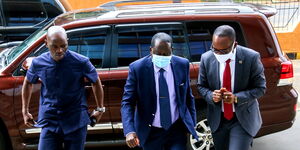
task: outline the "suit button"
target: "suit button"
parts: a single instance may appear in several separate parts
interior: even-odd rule
[[[151,127],[151,124],[149,124],[149,127]]]

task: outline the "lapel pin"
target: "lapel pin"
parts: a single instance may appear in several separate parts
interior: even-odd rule
[[[244,62],[241,60],[239,60],[239,64],[242,64]]]

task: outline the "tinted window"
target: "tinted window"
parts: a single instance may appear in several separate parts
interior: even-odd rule
[[[76,29],[71,30],[67,31],[68,36],[69,50],[71,50],[86,56],[90,58],[91,63],[97,68],[101,68],[102,66],[103,54],[106,46],[106,34],[109,28],[109,26],[101,26],[99,27],[95,27]],[[44,45],[46,44],[41,44],[36,50],[27,57],[36,57],[46,52],[48,52],[48,48]],[[26,42],[27,41],[23,42],[24,46],[26,46],[25,48],[18,46],[19,50],[13,51],[11,55],[13,55],[11,60],[13,60],[15,56],[18,56],[18,54],[27,47],[32,44],[32,41]],[[35,40],[35,37],[39,37],[45,33],[46,33],[47,29],[43,29],[42,31],[38,32],[40,34],[34,35],[35,36],[29,39],[34,40]],[[14,76],[24,75],[20,72],[21,66],[21,64],[15,72],[14,71]],[[25,44],[29,43],[29,45]]]
[[[7,27],[8,26],[32,26],[37,24],[47,19],[47,16],[42,4],[39,0],[35,0],[29,1],[24,2],[23,0],[3,0],[3,9]]]
[[[63,8],[62,8],[58,5],[55,3],[51,4],[53,3],[47,3],[47,2],[45,3],[44,1],[43,5],[45,9],[45,10],[47,13],[47,21],[48,21],[62,13],[63,13]]]
[[[202,21],[197,21],[195,22],[188,22],[186,23],[188,42],[189,40],[189,46],[191,58],[190,61],[196,62],[200,61],[201,55],[210,49],[212,41],[212,36],[214,31],[218,26],[225,25],[229,25],[235,29],[236,33],[236,39],[239,45],[241,45],[246,46],[245,41],[243,34],[243,33],[239,24],[235,22],[222,22],[218,21],[214,22]]]
[[[189,46],[190,50],[191,57],[191,61],[200,61],[201,55],[210,49],[211,43],[211,36],[208,30],[204,30],[193,28],[189,28],[188,31]]]
[[[90,58],[91,63],[97,68],[101,68],[102,67],[102,63],[105,47],[106,49],[106,44],[107,38],[106,34],[109,28],[108,26],[103,26],[99,27],[85,28],[68,31],[68,35],[69,41],[68,39],[69,45],[69,49],[73,51],[83,55]]]
[[[189,57],[188,51],[188,47],[184,36],[183,29],[183,25],[180,23],[157,24],[156,24],[150,24],[121,25],[116,26],[117,35],[117,45],[116,49],[117,53],[117,66],[128,66],[132,62],[140,58],[150,54],[150,47],[152,36],[159,32],[164,32],[170,35],[173,39],[173,54],[176,55],[187,58]]]

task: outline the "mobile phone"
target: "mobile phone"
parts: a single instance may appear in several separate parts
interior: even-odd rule
[[[95,117],[90,117],[90,126],[93,127],[94,127],[97,121]]]

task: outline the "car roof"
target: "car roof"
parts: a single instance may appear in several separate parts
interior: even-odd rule
[[[275,10],[270,7],[259,7],[252,4],[236,3],[212,2],[206,3],[175,3],[159,4],[139,5],[135,5],[123,6],[119,7],[108,5],[102,5],[102,7],[86,9],[77,10],[68,12],[61,15],[55,18],[54,23],[56,25],[61,25],[70,23],[84,20],[85,21],[92,20],[90,21],[100,20],[124,18],[132,18],[155,17],[169,16],[180,15],[186,15],[221,14],[246,14],[258,12],[267,11],[268,13],[273,12],[270,14],[276,14],[276,8]]]

